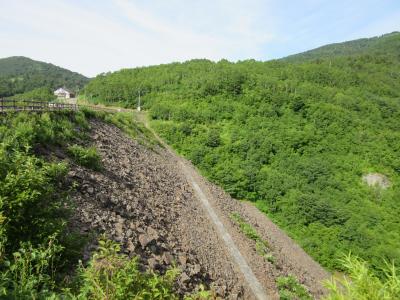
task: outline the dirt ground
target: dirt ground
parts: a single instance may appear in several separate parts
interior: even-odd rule
[[[266,295],[265,299],[280,299],[275,282],[278,276],[293,274],[300,280],[317,299],[324,293],[319,282],[330,276],[282,231],[252,205],[234,200],[220,189],[203,178],[189,162],[174,154],[170,149],[161,147],[151,150],[124,135],[118,128],[93,119],[89,143],[95,146],[101,155],[104,169],[98,173],[73,164],[67,180],[77,183],[78,188],[71,198],[77,207],[73,222],[83,233],[105,233],[111,238],[121,243],[125,252],[131,256],[138,256],[141,268],[157,270],[162,273],[174,264],[182,271],[176,283],[176,289],[182,294],[196,290],[201,284],[213,289],[217,295],[223,299],[264,299],[255,295],[248,278],[232,255],[232,249],[227,248],[225,238],[212,221],[193,188],[193,181],[205,196],[215,214],[240,254],[262,286]],[[276,259],[275,263],[270,263],[257,253],[255,243],[244,235],[230,217],[232,212],[237,212],[256,229],[263,239],[267,240]],[[87,259],[91,250],[95,248],[94,244],[88,247],[85,255]]]

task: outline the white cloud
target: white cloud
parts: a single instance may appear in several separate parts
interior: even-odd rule
[[[87,75],[92,76],[104,71],[115,70],[126,67],[181,61],[193,58],[207,58],[217,60],[222,58],[235,59],[261,56],[262,43],[271,38],[271,34],[260,28],[254,27],[260,25],[261,12],[257,12],[256,19],[253,7],[264,1],[252,1],[253,6],[242,1],[229,2],[225,0],[204,2],[203,7],[211,7],[210,14],[196,17],[192,20],[185,19],[186,27],[180,20],[157,14],[151,6],[138,6],[134,1],[118,0],[106,3],[111,11],[104,12],[100,9],[87,9],[96,6],[95,2],[88,6],[84,6],[74,1],[54,1],[49,0],[29,1],[14,0],[16,1],[2,1],[0,5],[0,23],[11,24],[6,30],[0,29],[1,46],[0,57],[15,55],[23,55],[40,60],[48,61]],[[190,10],[194,5],[185,5],[181,1],[180,6],[188,11],[181,11],[181,15],[191,15]],[[210,20],[203,28],[196,27],[196,21]],[[99,0],[98,7],[103,4]]]
[[[234,60],[251,58],[262,59],[277,57],[306,50],[326,43],[364,36],[379,34],[398,29],[399,9],[382,9],[377,13],[378,4],[369,7],[374,1],[368,0],[369,5],[359,6],[364,2],[360,0],[354,2],[318,0],[293,1],[289,0],[167,0],[140,1],[136,0],[37,0],[33,1],[13,0],[0,0],[0,57],[22,55],[53,63],[90,76],[103,72],[122,68],[180,61],[195,58],[206,58],[217,60],[224,58]]]

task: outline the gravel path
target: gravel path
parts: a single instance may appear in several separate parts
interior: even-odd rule
[[[231,255],[231,256],[235,261],[243,275],[254,296],[259,300],[264,300],[268,299],[264,289],[256,277],[243,256],[240,252],[223,224],[219,219],[209,201],[202,190],[197,182],[193,178],[190,174],[190,169],[187,168],[184,163],[181,163],[182,170],[184,171],[189,182],[193,188],[197,197],[201,202],[203,206],[207,212],[210,219],[213,223],[219,233],[219,237],[223,240]]]

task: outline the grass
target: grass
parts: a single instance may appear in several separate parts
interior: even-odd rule
[[[275,258],[271,252],[270,247],[267,241],[262,239],[256,230],[248,223],[247,223],[239,213],[235,212],[236,213],[231,214],[231,218],[239,227],[241,231],[245,236],[254,241],[255,241],[256,245],[256,249],[257,253],[263,257],[266,260],[271,263],[275,263]]]

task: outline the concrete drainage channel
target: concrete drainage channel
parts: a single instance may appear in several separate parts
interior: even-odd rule
[[[259,300],[267,300],[268,298],[262,286],[254,274],[244,258],[236,246],[230,235],[227,231],[222,223],[219,219],[207,198],[200,187],[193,178],[188,171],[186,167],[183,162],[180,162],[183,171],[188,181],[194,190],[197,197],[200,200],[208,215],[217,229],[218,233],[223,240],[231,255],[234,259],[243,275],[248,285],[252,291],[255,297]]]
[[[218,217],[205,194],[199,185],[190,173],[189,167],[185,165],[183,161],[179,158],[169,146],[165,144],[163,140],[151,129],[146,121],[142,119],[145,126],[153,133],[156,138],[168,151],[172,156],[176,157],[179,162],[184,175],[194,191],[196,196],[202,204],[209,218],[213,223],[220,237],[223,241],[229,252],[243,275],[246,282],[256,299],[261,300],[267,300],[269,299],[261,284],[254,274],[252,270],[235,244],[232,238]]]

